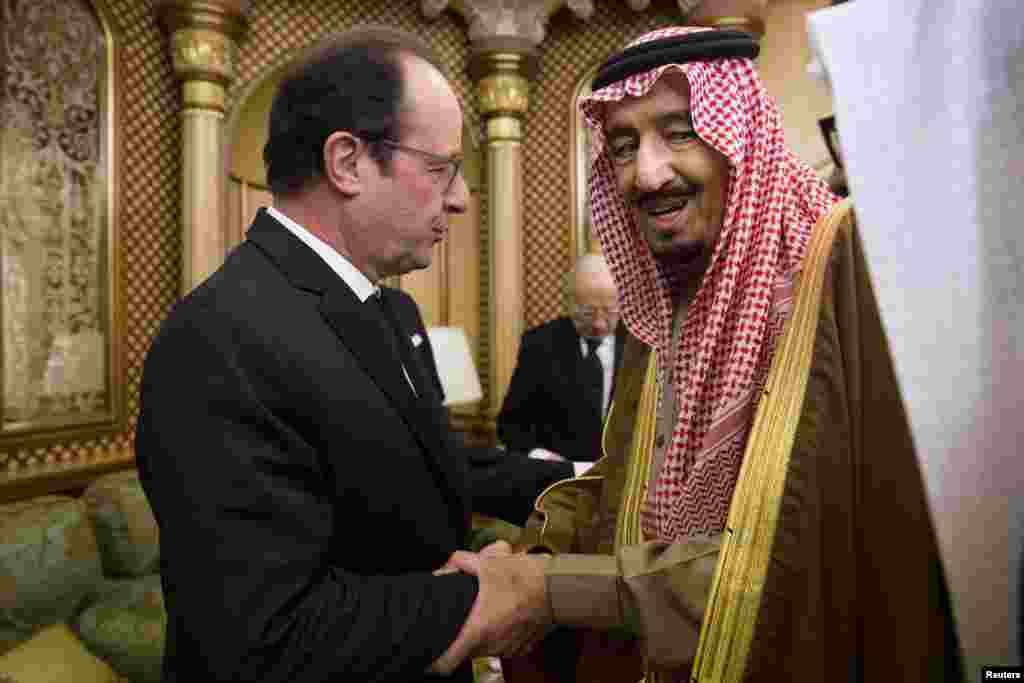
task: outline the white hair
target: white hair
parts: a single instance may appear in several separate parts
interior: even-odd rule
[[[563,280],[563,290],[567,306],[570,311],[574,305],[576,284],[580,275],[605,275],[611,282],[612,276],[606,260],[603,254],[590,252],[585,254],[578,258],[573,269],[566,273]]]

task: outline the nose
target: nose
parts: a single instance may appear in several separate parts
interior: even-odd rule
[[[647,139],[640,142],[637,152],[635,165],[634,188],[637,194],[657,191],[673,181],[675,172],[672,166],[672,154],[660,141]]]
[[[443,196],[443,202],[444,210],[449,213],[465,213],[468,207],[469,191],[468,184],[463,175],[461,168]]]
[[[610,331],[610,322],[606,316],[601,316],[603,317],[594,318],[591,324],[595,336],[606,336]]]

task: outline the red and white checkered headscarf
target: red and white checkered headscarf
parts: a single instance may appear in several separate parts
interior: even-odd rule
[[[674,382],[680,408],[673,437],[642,513],[644,537],[673,541],[690,536],[718,533],[724,529],[760,390],[764,385],[775,343],[791,310],[795,276],[799,271],[812,227],[838,200],[808,165],[798,160],[785,146],[780,117],[748,58],[721,58],[705,61],[663,65],[606,86],[583,99],[580,106],[593,135],[590,188],[593,225],[617,284],[623,321],[634,336],[658,351],[661,386],[667,377]],[[639,232],[632,209],[618,192],[614,165],[605,151],[603,103],[641,96],[669,69],[683,73],[688,81],[693,125],[698,137],[728,158],[730,176],[723,225],[707,269],[687,313],[673,368],[666,368],[673,316],[672,292],[681,289],[687,275],[682,265],[656,260]],[[654,31],[634,40],[633,45],[707,28],[677,27]]]

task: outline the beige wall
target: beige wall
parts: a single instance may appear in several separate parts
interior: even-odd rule
[[[818,120],[832,113],[831,98],[825,85],[808,74],[807,66],[811,58],[806,29],[806,13],[828,6],[828,0],[776,0],[770,4],[766,17],[766,33],[762,43],[762,53],[758,60],[758,67],[762,80],[781,110],[785,131],[786,142],[799,157],[817,169],[829,163],[828,152],[819,130]]]

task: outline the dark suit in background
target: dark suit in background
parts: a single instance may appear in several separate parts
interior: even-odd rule
[[[528,330],[523,336],[515,369],[497,421],[499,439],[509,448],[528,452],[535,448],[543,448],[576,462],[594,462],[601,456],[600,440],[603,419],[593,406],[584,400],[585,390],[581,379],[584,369],[580,337],[571,317],[560,317]],[[619,325],[615,334],[615,368],[612,373],[613,379],[621,359],[625,326]]]
[[[456,637],[477,595],[477,578],[461,574],[431,576],[466,539],[470,512],[465,468],[430,380],[408,367],[422,395],[413,395],[393,350],[394,334],[374,304],[360,302],[351,289],[318,255],[262,210],[246,238],[214,275],[176,305],[161,328],[145,363],[136,444],[138,468],[160,527],[162,578],[169,618],[164,681],[422,681],[434,678],[423,673]],[[471,681],[468,661],[448,680]]]
[[[469,487],[472,495],[473,512],[498,518],[517,525],[523,525],[532,510],[535,499],[551,483],[574,476],[571,463],[530,459],[526,453],[483,446],[467,446],[457,432],[455,436],[461,442],[468,465]],[[421,341],[416,347],[415,356],[422,364],[424,372],[430,379],[438,400],[443,401],[444,394],[433,351],[419,308],[411,296],[398,289],[382,287],[382,293],[388,299],[405,333],[411,338],[418,334]]]

